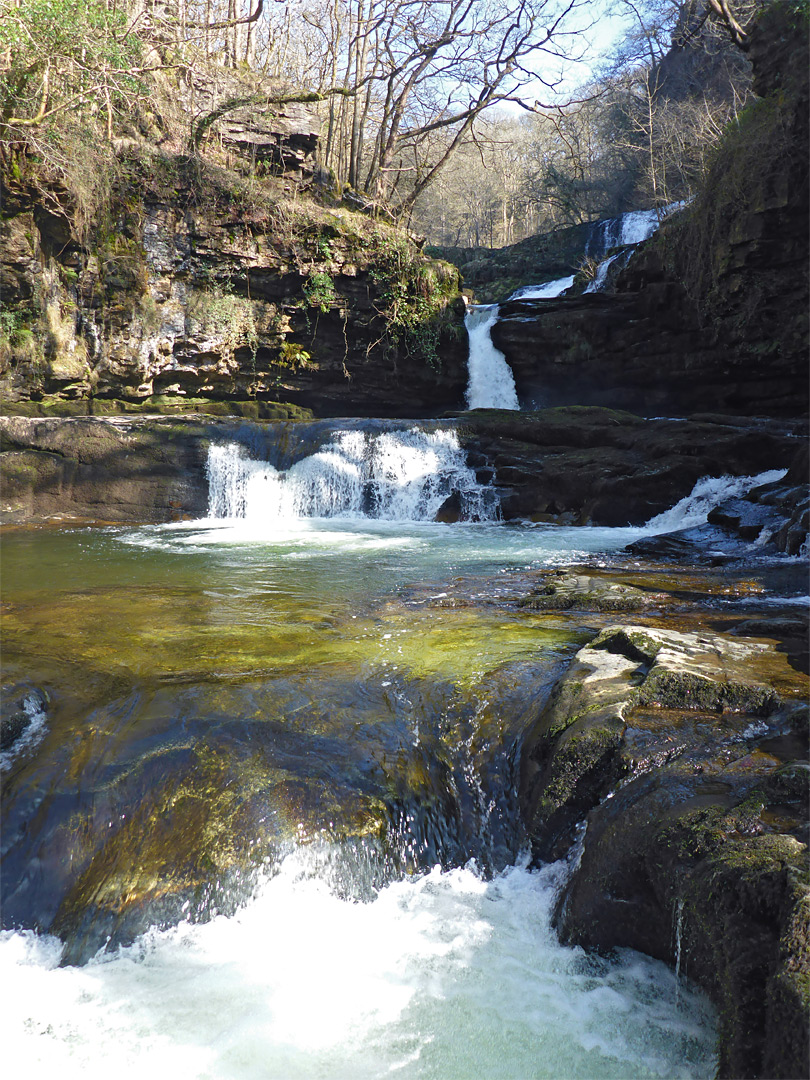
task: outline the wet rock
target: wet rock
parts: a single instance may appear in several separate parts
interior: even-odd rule
[[[794,456],[787,474],[783,479],[753,489],[744,498],[730,500],[713,509],[708,516],[709,522],[745,539],[765,541],[772,548],[789,555],[797,555],[807,542],[810,525],[810,465],[808,461],[808,449],[806,445]]]
[[[1,511],[4,521],[12,523],[52,518],[115,521],[166,521],[203,514],[207,505],[206,458],[208,441],[218,435],[215,422],[160,418],[106,419],[79,417],[69,419],[5,417],[0,420],[0,468],[3,477]]]
[[[629,554],[647,559],[722,566],[747,551],[747,545],[731,541],[727,533],[714,526],[704,525],[646,537],[631,543],[624,550]]]
[[[622,777],[639,769],[638,746],[628,747],[625,737],[628,711],[635,706],[652,706],[661,710],[739,711],[754,716],[767,716],[776,709],[780,701],[768,682],[756,678],[757,661],[768,651],[768,645],[749,643],[710,634],[689,634],[648,627],[607,627],[589,645],[580,650],[539,719],[524,740],[520,779],[521,803],[536,855],[544,859],[560,853],[560,846],[569,842],[573,825]]]
[[[435,519],[437,522],[450,523],[459,522],[462,511],[462,501],[459,492],[453,492],[442,504],[436,514]]]
[[[601,949],[627,945],[674,964],[706,988],[720,1007],[720,1075],[727,1077],[801,1077],[808,1051],[803,998],[809,977],[806,790],[807,778],[807,683],[772,646],[711,633],[690,634],[654,628],[625,626],[608,628],[579,652],[524,742],[521,766],[520,801],[538,858],[556,857],[572,841],[574,820],[588,816],[581,858],[561,901],[557,921],[565,940]],[[571,753],[578,738],[585,752]]]
[[[587,575],[568,572],[555,572],[544,583],[532,589],[529,595],[518,601],[518,607],[541,611],[582,610],[605,612],[623,612],[640,611],[663,605],[668,601],[662,593],[651,593],[633,586]]]
[[[769,468],[788,468],[796,452],[796,436],[806,434],[805,423],[708,416],[681,421],[663,419],[651,420],[619,410],[572,406],[517,413],[492,410],[475,410],[459,418],[459,436],[467,452],[483,457],[495,468],[496,484],[503,485],[502,508],[504,517],[563,523],[615,526],[640,525],[689,494],[697,480],[705,476],[752,475]]]
[[[34,746],[44,732],[45,711],[47,706],[47,698],[41,691],[27,683],[4,686],[0,694],[2,702],[2,714],[0,714],[0,754],[10,754],[7,763],[25,745]]]

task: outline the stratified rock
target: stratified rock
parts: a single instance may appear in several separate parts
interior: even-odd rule
[[[131,419],[3,417],[1,422],[2,516],[7,523],[52,518],[110,521],[171,521],[187,516],[202,516],[207,506],[207,484],[205,469],[208,443],[217,433],[216,421],[201,422],[169,418]]]
[[[720,1076],[729,1077],[803,1077],[807,1059],[806,990],[810,976],[807,869],[807,684],[768,643],[710,635],[626,626],[608,628],[579,653],[525,739],[521,767],[521,802],[537,858],[558,856],[572,840],[574,824],[588,814],[581,858],[562,899],[557,920],[565,940],[600,949],[629,946],[673,963],[707,989],[721,1010]]]
[[[243,182],[228,173],[201,198],[191,179],[181,184],[185,159],[160,159],[159,165],[177,177],[178,185],[160,184],[161,169],[148,159],[129,163],[133,173],[146,172],[135,203],[121,195],[114,238],[100,226],[90,239],[72,226],[68,207],[59,218],[42,214],[35,192],[8,206],[0,228],[0,283],[14,326],[0,341],[0,395],[6,412],[24,413],[34,401],[90,413],[120,401],[134,407],[162,398],[203,400],[211,411],[232,401],[258,406],[279,402],[328,416],[426,416],[461,405],[466,377],[466,343],[461,332],[464,309],[455,267],[423,258],[408,235],[339,207],[325,208],[308,199],[294,210],[273,186],[257,193],[258,205],[244,205],[234,191]],[[298,151],[287,142],[274,143],[282,117],[274,117],[272,131],[260,134],[261,122],[237,111],[228,118],[243,117],[242,143],[268,138],[261,153],[294,159]],[[394,289],[403,320],[397,324],[387,300]]]
[[[788,467],[795,454],[796,434],[807,432],[804,420],[790,423],[704,415],[683,421],[664,419],[649,420],[633,414],[610,409],[571,406],[528,412],[474,410],[460,419],[459,435],[468,453],[494,467],[504,516],[565,524],[640,525],[689,494],[697,480],[705,476],[754,475],[766,469]]]
[[[746,474],[789,463],[796,441],[781,422],[650,421],[608,410],[571,408],[526,414],[480,410],[446,423],[455,429],[482,482],[494,481],[504,518],[529,518],[573,524],[638,525],[687,496],[699,476],[729,473]],[[279,428],[260,422],[262,416],[295,423],[302,410],[272,402],[198,402],[200,415],[150,416],[150,403],[173,414],[183,408],[177,397],[147,398],[142,406],[110,402],[110,416],[60,415],[0,417],[3,516],[6,521],[21,522],[61,515],[66,518],[163,521],[201,514],[207,505],[205,463],[208,441],[248,440],[271,449]],[[304,421],[298,430],[302,449],[324,440],[337,421]],[[457,510],[451,502],[440,510],[440,520],[451,520]],[[606,610],[620,610],[618,593],[614,593]],[[43,403],[29,403],[31,413]]]
[[[595,294],[504,304],[491,336],[512,367],[520,400],[531,408],[571,404],[588,404],[630,410],[646,415],[686,415],[707,409],[739,415],[802,415],[808,408],[808,128],[807,16],[791,3],[765,4],[750,36],[755,92],[762,97],[750,102],[725,133],[702,188],[693,203],[641,247],[618,276],[615,295]]]

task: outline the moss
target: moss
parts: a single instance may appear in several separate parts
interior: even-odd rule
[[[606,758],[611,757],[619,747],[622,737],[622,725],[610,726],[594,726],[579,732],[555,751],[542,796],[537,805],[537,814],[541,819],[549,816],[573,798],[583,783],[591,774],[604,768]]]
[[[662,648],[662,642],[638,628],[609,628],[601,632],[586,648],[597,650],[601,649],[624,656],[630,660],[643,664],[651,665]]]
[[[712,711],[723,711],[727,710],[748,713],[752,715],[768,715],[778,702],[778,697],[771,688],[735,681],[718,681],[684,671],[673,671],[654,667],[645,680],[638,699],[641,704],[656,705],[667,708],[682,708]]]

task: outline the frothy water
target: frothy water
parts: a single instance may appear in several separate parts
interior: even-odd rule
[[[498,319],[498,305],[470,307],[465,318],[469,339],[468,386],[466,393],[466,401],[468,409],[485,408],[516,410],[520,408],[513,374],[502,352],[493,345],[489,331]]]
[[[337,432],[285,471],[251,459],[237,446],[211,447],[212,520],[172,526],[72,531],[59,536],[60,557],[40,562],[18,589],[34,591],[51,574],[48,617],[57,628],[48,655],[67,648],[84,673],[121,657],[115,680],[136,680],[114,708],[105,700],[62,733],[64,748],[93,736],[91,766],[83,758],[82,799],[95,770],[108,767],[118,741],[147,735],[147,720],[165,739],[273,742],[259,727],[271,716],[279,743],[267,783],[281,767],[313,793],[337,744],[352,748],[334,761],[334,782],[352,776],[352,806],[375,788],[369,748],[378,737],[380,761],[395,733],[418,777],[431,761],[429,719],[443,732],[457,722],[460,759],[453,775],[483,833],[496,786],[470,748],[466,706],[455,714],[455,686],[471,686],[483,719],[509,720],[508,697],[520,671],[535,684],[541,663],[536,620],[504,609],[431,609],[457,576],[568,563],[616,550],[639,536],[702,523],[710,506],[784,474],[702,480],[678,506],[636,529],[575,528],[482,521],[443,526],[417,517],[442,496],[424,476],[369,461],[432,454],[439,474],[452,459],[455,491],[474,481],[453,439],[439,432],[399,432],[396,452],[357,432]],[[147,933],[81,967],[59,966],[65,952],[57,939],[21,930],[0,933],[0,988],[5,1057],[34,1077],[139,1078],[146,1073],[203,1080],[313,1077],[496,1078],[711,1077],[714,1073],[715,1018],[708,1003],[664,965],[624,950],[606,960],[558,943],[550,918],[567,869],[562,863],[532,871],[520,862],[489,878],[470,865],[372,882],[361,901],[328,871],[329,860],[314,844],[291,849],[231,913]],[[31,829],[26,793],[19,811],[21,834]],[[46,770],[31,785],[32,798],[49,787]],[[39,840],[29,877],[44,873]],[[398,592],[416,588],[414,603],[394,603]],[[570,644],[546,646],[553,663]],[[52,706],[47,739],[55,737],[58,715]],[[137,679],[166,680],[144,690]]]
[[[540,285],[530,285],[524,286],[515,291],[508,299],[513,300],[523,300],[549,298],[554,298],[564,294],[566,290],[573,285],[575,274],[562,278],[553,280]]]
[[[208,462],[210,518],[243,518],[270,523],[291,522],[304,518],[356,518],[396,521],[432,521],[450,497],[456,497],[458,515],[464,520],[491,520],[497,515],[498,501],[492,489],[479,484],[472,469],[468,466],[455,431],[414,429],[381,433],[337,430],[325,446],[281,472],[269,463],[252,460],[237,443],[211,446]]]
[[[648,239],[656,232],[663,220],[684,207],[686,203],[682,201],[672,203],[662,207],[641,211],[631,211],[617,217],[599,222],[593,227],[586,243],[586,254],[598,257],[607,253],[612,247],[636,245]]]
[[[308,853],[299,849],[237,914],[145,935],[133,945],[80,968],[58,968],[61,947],[55,939],[17,933],[0,934],[5,1060],[25,1063],[26,1076],[141,1078],[145,1074],[207,1080],[379,1077],[392,1074],[408,1078],[533,1077],[561,1078],[710,1077],[714,1072],[714,1017],[704,997],[679,983],[666,966],[624,949],[610,963],[559,943],[549,923],[555,895],[566,869],[560,863],[535,872],[516,866],[487,881],[471,867],[394,882],[366,904],[342,899],[311,868]]]
[[[708,512],[729,498],[742,497],[755,487],[776,482],[785,476],[787,470],[768,470],[755,476],[733,477],[728,475],[717,478],[704,477],[696,483],[691,493],[669,510],[650,519],[646,526],[647,532],[662,533],[690,528],[706,523]]]
[[[44,701],[40,694],[34,692],[27,694],[20,704],[20,719],[24,725],[19,735],[9,748],[0,753],[0,772],[7,771],[18,757],[32,753],[42,741],[47,731],[47,714]],[[9,709],[9,702],[4,702],[4,708]]]
[[[621,252],[612,255],[598,264],[596,273],[593,279],[585,289],[585,293],[593,293],[602,291],[606,282],[609,268],[620,256]]]

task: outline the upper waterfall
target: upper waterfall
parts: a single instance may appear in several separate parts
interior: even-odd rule
[[[208,460],[210,518],[240,518],[272,525],[308,518],[369,518],[394,521],[434,521],[449,499],[457,516],[468,521],[494,520],[499,510],[498,496],[493,488],[480,484],[468,465],[455,430],[414,428],[381,432],[358,430],[336,430],[325,444],[284,469],[248,456],[240,444],[211,445]]]
[[[587,255],[597,258],[604,256],[614,247],[636,245],[646,240],[656,232],[663,220],[684,206],[685,202],[675,202],[665,206],[642,211],[631,211],[614,218],[601,220],[593,225],[587,239],[585,251]]]
[[[513,374],[502,352],[493,345],[489,331],[498,318],[498,305],[484,306],[473,306],[468,310],[465,320],[469,338],[468,381],[466,400],[468,409],[483,408],[493,408],[516,410],[520,408]]]
[[[563,278],[555,279],[540,285],[529,285],[521,287],[509,296],[509,300],[522,300],[555,298],[561,295],[573,285],[576,276],[572,274]]]

